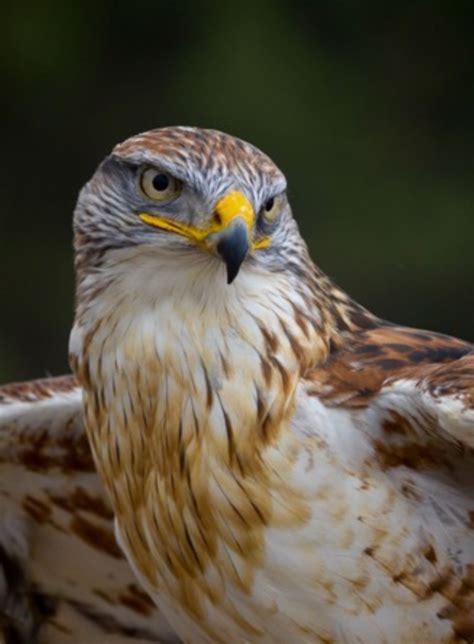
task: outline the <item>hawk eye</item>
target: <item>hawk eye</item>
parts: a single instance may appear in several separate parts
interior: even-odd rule
[[[264,205],[265,211],[269,212],[273,209],[274,203],[274,198],[271,198],[267,200]]]
[[[154,189],[161,192],[167,189],[169,185],[169,179],[167,175],[165,174],[158,174],[154,176],[152,180],[152,184]]]
[[[271,197],[265,201],[261,210],[261,213],[264,219],[269,222],[273,222],[276,218],[279,212],[281,199],[278,197]]]
[[[181,191],[182,187],[180,182],[169,174],[149,167],[143,170],[140,176],[140,187],[145,196],[155,201],[168,201],[178,196]]]

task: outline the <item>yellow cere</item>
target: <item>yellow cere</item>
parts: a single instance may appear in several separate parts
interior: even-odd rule
[[[215,213],[218,224],[223,229],[227,227],[236,217],[242,218],[245,222],[249,231],[252,229],[255,219],[255,215],[254,210],[250,202],[244,194],[238,191],[232,191],[218,201],[215,207]]]
[[[159,215],[153,215],[146,213],[141,213],[139,216],[141,220],[150,225],[182,235],[200,244],[204,244],[207,237],[211,234],[221,232],[227,228],[235,218],[240,218],[244,220],[249,231],[251,233],[255,220],[255,212],[248,198],[242,193],[238,191],[232,191],[219,200],[216,205],[214,211],[215,215],[212,223],[204,229],[201,229],[174,221]],[[253,250],[269,247],[270,243],[270,237],[265,237],[251,244]]]

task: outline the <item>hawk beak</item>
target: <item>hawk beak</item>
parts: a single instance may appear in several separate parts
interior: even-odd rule
[[[216,246],[216,250],[225,262],[227,270],[227,283],[231,284],[237,275],[242,264],[249,250],[249,236],[244,222],[239,218],[231,224],[224,232],[219,235],[219,240]]]
[[[231,191],[216,203],[212,220],[205,228],[199,228],[173,220],[167,218],[159,214],[139,213],[140,219],[146,224],[166,231],[173,232],[187,238],[200,247],[210,251],[217,252],[226,264],[227,270],[227,280],[229,284],[235,279],[245,258],[250,250],[255,250],[268,247],[270,243],[270,237],[254,238],[254,229],[256,217],[254,209],[248,198],[241,191]]]
[[[236,276],[250,248],[250,241],[255,221],[255,212],[247,197],[238,191],[232,191],[217,202],[214,211],[215,227],[213,237],[216,251],[222,258],[226,265],[227,271],[227,284],[232,283]]]

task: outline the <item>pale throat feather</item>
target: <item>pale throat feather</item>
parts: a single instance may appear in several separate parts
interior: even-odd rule
[[[187,526],[195,543],[208,539],[204,548],[209,556],[216,549],[217,526],[205,537],[195,515],[214,512],[238,485],[251,485],[256,514],[271,512],[268,491],[277,470],[286,466],[293,449],[290,433],[285,437],[285,426],[293,412],[293,396],[298,379],[307,366],[318,363],[328,353],[318,309],[307,310],[303,291],[293,286],[282,273],[260,275],[258,269],[244,268],[234,286],[226,286],[222,267],[211,258],[193,266],[157,266],[156,257],[144,254],[111,267],[112,281],[103,273],[104,290],[95,286],[93,298],[78,312],[71,340],[72,363],[85,389],[86,422],[97,464],[111,495],[124,538],[141,572],[152,585],[166,583],[166,577],[156,580],[156,567],[147,562],[148,539],[155,540],[155,557],[169,556],[175,568],[186,565],[184,552],[167,551],[162,530],[151,538],[147,525],[140,536],[140,510],[153,501],[155,513],[167,514],[175,532],[173,513],[189,514]],[[297,515],[299,502],[291,501]],[[244,514],[249,511],[242,505],[239,511]]]

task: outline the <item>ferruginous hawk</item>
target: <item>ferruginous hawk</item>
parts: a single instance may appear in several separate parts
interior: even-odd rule
[[[216,131],[179,127],[151,131],[134,137],[117,146],[80,193],[74,219],[77,285],[76,316],[70,344],[71,365],[83,393],[86,427],[96,466],[113,506],[117,539],[140,583],[185,642],[474,642],[474,346],[458,339],[384,323],[344,294],[312,263],[288,204],[285,177],[269,158],[250,144]],[[37,441],[72,441],[76,430],[58,420],[59,406]],[[81,511],[80,501],[67,494],[71,516]],[[79,426],[77,403],[71,422]]]

